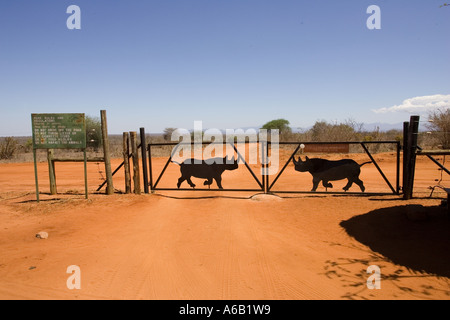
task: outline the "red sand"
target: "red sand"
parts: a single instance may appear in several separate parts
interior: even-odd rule
[[[432,161],[421,158],[418,162],[415,199],[406,202],[396,195],[363,197],[351,196],[284,194],[280,197],[240,192],[157,192],[152,195],[104,195],[93,192],[100,183],[102,164],[89,163],[89,200],[84,200],[83,164],[79,163],[58,163],[56,169],[59,195],[49,196],[47,163],[39,163],[41,203],[35,203],[33,164],[0,164],[0,299],[450,299],[450,254],[449,219],[441,209],[430,208],[425,215],[409,216],[404,206],[417,203],[428,207],[438,206],[445,194],[437,188],[431,199],[428,187],[436,184],[441,175]],[[291,163],[274,190],[310,190],[311,175],[295,172]],[[239,170],[223,173],[224,188],[253,188],[255,183],[242,165]],[[368,192],[390,192],[373,165],[365,165],[361,175]],[[365,284],[369,276],[366,271],[371,264],[381,267],[381,290],[369,290]],[[81,268],[81,290],[69,290],[66,285],[69,275],[66,271],[71,264]],[[395,158],[387,153],[375,156],[391,180],[395,183]],[[178,165],[171,164],[160,186],[174,187],[179,174]],[[115,188],[124,190],[122,169],[114,178]],[[49,232],[49,239],[36,239],[35,234],[41,231]],[[158,173],[166,159],[158,159],[153,162]],[[341,190],[346,181],[333,182],[335,190]],[[368,161],[364,155],[355,155],[358,162]],[[445,175],[442,185],[450,186],[450,182]],[[355,184],[349,191],[360,191]],[[121,160],[114,160],[113,168],[119,164]]]

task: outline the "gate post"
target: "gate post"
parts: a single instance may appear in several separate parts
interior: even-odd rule
[[[411,199],[413,195],[414,179],[415,174],[416,154],[418,140],[419,116],[411,116],[408,130],[407,139],[407,145],[406,147],[407,151],[406,168],[403,169],[406,170],[406,176],[407,180],[406,182],[407,188],[404,192],[404,199],[407,200]]]
[[[146,194],[150,193],[149,192],[148,172],[147,159],[146,146],[147,148],[145,133],[145,128],[140,128],[141,151],[142,159],[143,174],[144,192]]]
[[[52,149],[48,149],[47,152],[47,156],[49,172],[50,191],[51,195],[56,195],[57,193],[56,179],[55,170],[55,165],[53,160],[54,156],[54,150]]]
[[[125,183],[125,193],[127,194],[131,193],[131,185],[130,166],[129,160],[130,152],[130,142],[129,133],[127,132],[123,132],[123,153],[124,163]]]
[[[102,138],[104,155],[105,169],[107,184],[106,192],[109,196],[110,195],[114,194],[114,188],[113,184],[111,167],[110,156],[109,142],[108,135],[107,125],[106,110],[102,110],[100,111],[101,115],[101,120]]]
[[[408,144],[409,126],[409,122],[404,122],[403,125],[403,179],[402,177],[403,182],[402,187],[403,193],[403,197],[406,201],[407,199],[407,194],[409,194],[408,189],[409,159],[409,148]]]
[[[133,173],[134,193],[137,194],[141,194],[140,184],[140,180],[139,159],[139,155],[137,149],[137,133],[135,132],[130,132],[130,136],[132,152],[133,166]]]

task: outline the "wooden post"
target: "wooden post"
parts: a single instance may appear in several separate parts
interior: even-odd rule
[[[51,195],[56,195],[57,193],[56,178],[55,171],[55,167],[53,159],[54,157],[54,150],[52,149],[48,149],[47,152],[47,156],[49,172],[50,190]]]
[[[134,193],[137,194],[141,194],[140,183],[140,179],[139,158],[139,154],[137,150],[137,133],[135,132],[130,132],[130,136],[132,152],[133,164],[133,173]]]
[[[141,151],[141,152],[142,158],[143,173],[144,193],[147,194],[149,193],[148,170],[147,159],[146,149],[147,143],[146,145],[145,128],[140,128]]]
[[[129,133],[124,131],[123,135],[123,155],[124,161],[125,181],[125,190],[126,194],[132,193],[131,192],[131,186],[130,165],[129,161],[130,149]]]
[[[104,156],[105,169],[107,184],[106,192],[109,196],[110,195],[114,194],[114,188],[113,184],[111,166],[110,157],[109,144],[107,124],[106,110],[101,110],[101,119],[102,137]]]
[[[37,164],[36,150],[34,146],[33,144],[33,154],[34,164],[35,180],[36,198],[38,204],[40,202],[39,195],[38,175]],[[34,136],[33,137],[33,142],[34,140]],[[32,134],[34,135],[34,133]],[[33,143],[34,145],[34,142]]]
[[[85,189],[85,199],[88,199],[88,188],[87,167],[87,157],[86,148],[83,149],[84,157],[84,171]]]

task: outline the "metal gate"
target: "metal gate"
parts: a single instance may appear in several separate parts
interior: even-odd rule
[[[148,144],[148,148],[149,176],[149,185],[152,191],[238,191],[245,192],[243,191],[256,192],[265,192],[266,188],[266,180],[264,176],[264,172],[261,172],[260,179],[255,173],[249,165],[244,157],[239,151],[235,144],[230,142],[221,142],[216,144],[221,144],[224,146],[228,145],[232,146],[237,155],[237,160],[242,162],[256,183],[257,187],[253,188],[209,188],[186,188],[164,187],[159,186],[160,182],[172,160],[173,155],[178,147],[178,146],[185,145],[197,146],[201,143],[190,142],[192,143],[152,143]],[[167,160],[162,170],[157,177],[154,183],[154,166],[152,162],[152,148],[158,147],[162,147],[164,146],[175,146],[175,150],[172,150],[170,157]],[[206,145],[214,144],[216,142],[202,142],[201,145]],[[247,144],[253,142],[245,142]]]
[[[192,188],[160,187],[160,183],[168,167],[172,161],[172,157],[175,151],[182,143],[152,143],[148,144],[149,186],[152,191],[238,191],[242,192],[245,191],[271,193],[304,193],[327,194],[366,195],[398,195],[401,193],[400,182],[400,155],[401,147],[399,141],[375,141],[353,142],[277,142],[281,146],[295,146],[295,149],[283,165],[282,169],[277,172],[272,180],[269,174],[269,152],[272,144],[269,140],[268,142],[259,142],[260,150],[259,149],[260,163],[259,165],[261,172],[260,176],[256,175],[253,169],[250,167],[245,158],[239,151],[235,143],[227,142],[219,143],[223,145],[227,144],[231,145],[238,158],[245,166],[256,184],[256,188],[214,188],[208,187]],[[329,146],[350,145],[357,145],[361,146],[365,153],[376,168],[378,172],[391,192],[355,192],[321,191],[285,190],[275,190],[275,187],[280,183],[279,180],[294,157],[299,151],[302,145],[307,147],[328,145]],[[391,145],[396,152],[395,173],[395,182],[390,181],[377,162],[369,150],[370,144],[382,144]],[[165,163],[163,168],[159,174],[155,176],[155,169],[152,160],[152,148],[160,147],[169,146],[175,147],[170,156]],[[193,146],[198,145],[201,143],[190,142],[192,143],[183,143]],[[215,143],[213,142],[201,142],[202,147],[207,144]],[[251,143],[258,143],[256,142],[246,142],[246,144]]]
[[[270,181],[269,176],[266,177],[267,181],[266,184],[267,186],[266,193],[304,193],[327,194],[348,194],[359,195],[363,194],[368,195],[389,195],[393,194],[398,195],[400,194],[400,153],[401,147],[399,141],[366,141],[362,142],[279,142],[279,145],[295,145],[296,147],[294,151],[290,156],[281,169],[272,181]],[[291,190],[273,190],[282,175],[285,171],[286,167],[290,164],[294,157],[300,150],[302,145],[306,146],[311,145],[360,145],[383,179],[391,192],[347,192],[325,191],[313,191]],[[396,153],[395,183],[392,183],[387,177],[369,150],[368,145],[372,144],[385,144],[394,145]]]

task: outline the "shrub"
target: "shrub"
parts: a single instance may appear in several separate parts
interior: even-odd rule
[[[6,137],[0,144],[0,159],[12,159],[14,155],[17,150],[18,142],[14,138],[10,137]]]

